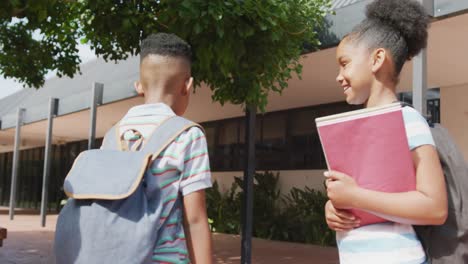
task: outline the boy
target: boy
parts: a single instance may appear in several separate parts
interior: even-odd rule
[[[155,244],[153,259],[156,263],[190,263],[208,264],[212,263],[212,252],[211,235],[208,225],[205,203],[205,194],[204,189],[211,187],[211,179],[206,139],[202,131],[195,127],[184,132],[171,143],[147,169],[145,177],[148,197],[160,197],[164,201],[158,234]],[[139,143],[149,138],[156,127],[169,117],[176,115],[183,115],[186,110],[193,83],[191,75],[191,48],[185,41],[172,34],[159,33],[151,35],[144,40],[141,45],[140,62],[140,80],[135,83],[135,88],[139,95],[144,96],[145,104],[131,108],[119,124],[119,132],[124,144],[131,150],[136,150],[140,148]],[[181,176],[180,193],[176,190]]]

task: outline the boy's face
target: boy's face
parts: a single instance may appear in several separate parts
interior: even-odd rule
[[[371,57],[367,48],[365,45],[361,45],[353,41],[349,41],[345,38],[339,45],[337,49],[336,56],[339,67],[339,73],[336,79],[341,86],[346,97],[347,104],[363,104],[369,99],[373,77]]]
[[[140,65],[140,83],[136,85],[136,89],[139,94],[144,96],[147,103],[163,102],[169,105],[177,115],[183,115],[188,107],[189,99],[193,83],[193,79],[191,75],[190,63],[183,58],[157,55],[149,55],[143,59]]]

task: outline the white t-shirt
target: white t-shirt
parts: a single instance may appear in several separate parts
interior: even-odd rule
[[[421,244],[412,226],[411,225],[387,222],[360,227],[346,232],[337,232],[337,241],[340,259],[340,264],[421,264],[426,262],[426,256]],[[404,107],[402,112],[410,150],[413,150],[418,147],[424,145],[435,145],[430,129],[425,119],[414,109],[410,107]]]

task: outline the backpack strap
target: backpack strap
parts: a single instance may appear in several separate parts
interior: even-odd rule
[[[107,131],[103,140],[102,147],[105,149],[114,150],[118,150],[120,149],[118,133],[118,130],[120,122],[117,123]]]
[[[156,128],[152,134],[144,144],[142,149],[140,151],[146,154],[153,154],[152,160],[155,160],[159,154],[161,152],[170,144],[182,133],[192,127],[198,127],[203,130],[200,125],[184,118],[177,116],[173,116],[165,121]]]
[[[133,152],[125,151],[118,149],[90,150],[82,152],[77,158],[74,163],[64,182],[64,190],[68,197],[76,199],[91,199],[114,200],[123,199],[130,196],[139,187],[141,182],[144,178],[147,166],[157,159],[158,155],[182,133],[192,127],[200,127],[199,125],[181,117],[175,116],[168,119],[157,127],[144,145],[142,150]],[[118,142],[116,138],[117,125],[109,131],[105,141],[106,147],[118,146]],[[179,180],[179,188],[183,175],[181,172]]]
[[[192,127],[198,127],[202,130],[204,129],[198,124],[184,118],[178,116],[174,116],[169,118],[164,121],[157,127],[155,129],[152,134],[144,144],[143,148],[140,150],[148,154],[155,154],[162,151],[165,148],[178,136],[183,132],[187,130]],[[106,134],[103,141],[103,148],[111,150],[121,150],[119,131],[118,129],[120,122],[112,127]],[[160,147],[160,141],[167,143]]]

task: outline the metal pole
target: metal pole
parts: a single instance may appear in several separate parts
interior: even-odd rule
[[[427,102],[426,98],[427,88],[427,50],[423,49],[418,56],[413,57],[413,88],[412,92],[413,104],[414,108],[419,111],[422,115],[427,116]],[[418,0],[424,7],[427,11],[428,15],[433,16],[434,12],[433,1],[431,0]]]
[[[19,108],[17,112],[17,119],[15,135],[14,148],[13,161],[12,168],[12,172],[11,189],[10,193],[9,214],[10,220],[14,220],[14,211],[16,204],[17,179],[19,167],[19,163],[21,136],[21,127],[23,124],[23,120],[25,109]]]
[[[256,106],[252,105],[248,105],[246,111],[246,136],[245,140],[246,144],[246,159],[244,175],[244,185],[243,187],[244,195],[242,211],[242,222],[241,255],[241,264],[251,264],[252,246],[253,214],[253,187],[255,168],[255,136],[256,114]]]
[[[92,99],[90,109],[90,126],[88,144],[88,149],[92,149],[94,148],[95,140],[96,120],[97,110],[98,105],[102,104],[103,90],[103,84],[101,83],[93,82],[92,89]]]
[[[415,109],[419,111],[423,115],[427,114],[426,106],[427,72],[427,53],[426,49],[423,49],[420,54],[413,58],[413,105]]]
[[[59,100],[56,98],[50,98],[49,104],[48,127],[47,125],[46,138],[45,150],[44,159],[43,182],[42,188],[41,211],[41,223],[42,227],[45,227],[46,223],[47,208],[48,200],[48,188],[50,171],[51,157],[51,152],[53,133],[53,121],[54,117],[58,114],[58,104]]]

